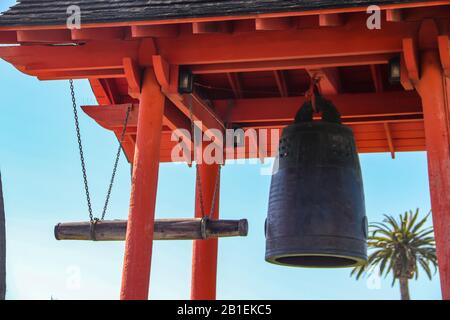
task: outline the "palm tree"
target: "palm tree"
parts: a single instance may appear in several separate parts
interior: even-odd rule
[[[365,265],[356,267],[352,270],[351,275],[355,275],[358,280],[363,274],[372,273],[377,267],[380,276],[386,276],[391,273],[393,277],[392,286],[399,280],[402,301],[410,299],[408,283],[413,278],[417,279],[419,275],[419,266],[423,269],[430,280],[437,270],[437,260],[433,227],[423,227],[431,213],[428,213],[422,220],[418,221],[419,209],[414,212],[410,210],[399,216],[399,221],[388,215],[384,215],[385,219],[380,223],[374,223],[370,225],[370,232],[368,242],[368,246],[371,252]],[[430,264],[434,269],[434,273],[431,271]]]

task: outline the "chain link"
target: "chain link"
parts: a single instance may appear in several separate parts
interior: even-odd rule
[[[220,185],[221,166],[220,164],[218,167],[218,170],[216,178],[216,182],[213,196],[212,200],[211,209],[210,211],[209,218],[212,218],[215,210],[217,194],[219,193]]]
[[[86,196],[87,203],[90,221],[93,222],[94,220],[91,202],[90,196],[87,176],[85,163],[83,150],[80,130],[78,116],[77,107],[74,89],[73,80],[69,80],[70,86],[71,96],[72,100],[74,117],[77,137],[78,144],[81,164],[83,179]]]
[[[102,213],[101,220],[104,220],[107,210],[113,185],[121,153],[122,149],[122,145],[126,132],[129,116],[131,109],[131,104],[127,109],[126,115],[123,127],[122,132],[119,139],[119,144],[114,164],[111,178],[106,197],[105,202]]]
[[[106,197],[102,212],[101,219],[94,217],[92,208],[90,195],[88,183],[87,174],[84,156],[79,123],[75,93],[73,82],[73,80],[69,80],[73,109],[75,125],[80,156],[83,179],[87,203],[89,215],[90,223],[96,223],[97,221],[104,220],[107,210],[118,165],[122,149],[122,145],[126,132],[129,116],[131,109],[130,105],[127,110],[123,128],[119,141],[119,145],[114,164],[112,174],[108,188]]]

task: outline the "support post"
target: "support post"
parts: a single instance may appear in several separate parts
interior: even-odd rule
[[[1,171],[0,174],[0,300],[4,300],[6,292],[6,237],[5,216],[3,194],[2,188]]]
[[[193,244],[192,274],[191,295],[191,300],[216,300],[216,294],[217,259],[218,247],[218,239],[210,239],[208,240],[195,240]],[[216,186],[217,177],[219,173],[220,167],[218,164],[210,164],[201,163],[198,170],[200,180],[201,190],[196,182],[195,209],[195,217],[202,218],[202,213],[200,199],[200,191],[202,194],[203,204],[205,213],[207,216],[210,212]],[[211,219],[219,219],[219,199],[220,187],[218,187],[215,199],[215,207]],[[217,183],[220,185],[220,181]]]
[[[439,59],[439,55],[437,51],[427,51],[422,53],[421,58],[421,78],[416,84],[416,88],[422,99],[423,108],[428,162],[429,179],[434,226],[441,285],[443,299],[450,300],[450,115],[450,106],[449,102],[450,96],[450,79],[445,77]]]
[[[137,138],[134,156],[130,204],[127,230],[121,292],[121,300],[143,300],[148,298],[152,250],[154,217],[158,177],[161,136],[164,106],[164,97],[152,69],[147,69],[144,74],[140,100],[138,119]]]

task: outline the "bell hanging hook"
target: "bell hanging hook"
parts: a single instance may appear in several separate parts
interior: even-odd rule
[[[320,91],[319,86],[318,86],[322,78],[319,74],[315,73],[311,75],[310,84],[308,91],[306,93],[306,99],[311,102],[313,113],[318,113],[318,110],[316,106],[316,97],[320,95]]]

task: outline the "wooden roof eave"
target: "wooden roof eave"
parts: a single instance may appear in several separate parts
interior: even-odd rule
[[[179,24],[202,22],[211,22],[256,19],[294,17],[345,13],[366,12],[368,6],[360,6],[358,7],[334,8],[329,8],[299,11],[292,11],[265,13],[237,15],[198,17],[185,18],[141,20],[89,23],[83,24],[83,28],[102,28],[140,26]],[[382,4],[377,5],[383,10],[404,9],[449,5],[448,0],[436,0],[434,1],[421,1],[406,3]],[[28,25],[0,25],[0,31],[36,30],[54,30],[67,29],[66,24]]]

